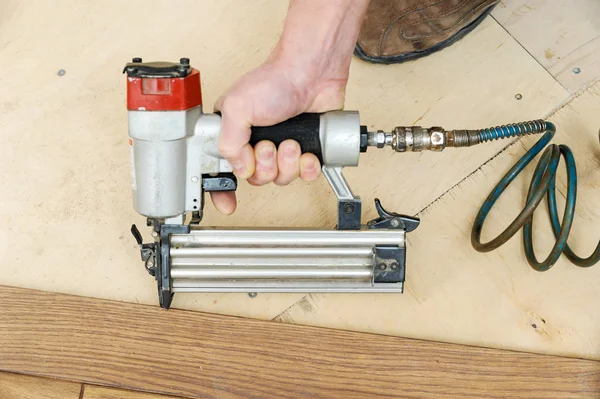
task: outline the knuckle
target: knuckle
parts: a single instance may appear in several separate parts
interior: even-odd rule
[[[299,175],[300,171],[299,165],[298,163],[290,165],[284,161],[285,162],[279,162],[279,175],[283,179],[293,179]]]
[[[274,185],[275,184],[279,186],[285,186],[291,184],[296,178],[297,177],[292,177],[292,178],[279,175],[274,181]]]
[[[223,113],[238,110],[242,108],[245,102],[242,98],[233,94],[229,94],[222,98],[220,104],[220,108]]]
[[[273,181],[273,178],[269,178],[269,176],[262,173],[257,173],[250,179],[249,180],[250,184],[257,186],[262,186],[267,184]]]
[[[225,140],[221,140],[218,145],[218,149],[220,154],[227,159],[233,159],[238,157],[240,152],[240,149],[232,143]]]

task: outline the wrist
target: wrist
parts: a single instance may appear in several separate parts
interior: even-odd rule
[[[277,44],[267,63],[276,73],[281,75],[292,85],[298,101],[304,104],[304,108],[310,108],[318,96],[324,92],[335,93],[333,92],[344,93],[349,77],[349,69],[352,56],[352,49],[345,51],[336,51],[335,46],[322,45],[318,43],[300,43],[292,38],[288,39],[282,38]]]
[[[308,97],[315,96],[322,90],[343,90],[349,78],[349,71],[354,47],[369,0],[328,0],[319,2],[300,0],[291,0],[289,9],[282,35],[267,62],[286,75],[288,80],[300,90],[306,91]]]
[[[294,51],[296,46],[289,44],[282,40],[280,40],[267,63],[271,65],[275,70],[284,75],[288,81],[292,83],[295,87],[302,87],[307,88],[312,86],[322,78],[327,72],[324,67],[314,60],[313,54],[301,53]]]

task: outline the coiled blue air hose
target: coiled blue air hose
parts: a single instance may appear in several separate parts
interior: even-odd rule
[[[512,167],[493,189],[478,212],[472,229],[471,240],[472,245],[478,252],[489,252],[504,244],[523,226],[523,242],[528,263],[535,271],[545,271],[551,268],[563,253],[574,264],[580,267],[590,267],[600,261],[600,241],[591,255],[585,259],[575,255],[567,243],[575,212],[577,185],[577,175],[576,166],[572,151],[565,145],[549,144],[556,132],[555,125],[546,121],[539,120],[479,130],[477,134],[480,142],[529,134],[544,133],[540,140]],[[544,148],[546,148],[537,165],[529,188],[525,207],[507,228],[495,238],[486,243],[481,243],[481,234],[484,222],[495,203],[507,187]],[[546,195],[552,228],[556,241],[548,257],[542,262],[538,261],[533,249],[532,234],[533,213],[542,200]],[[558,164],[562,155],[566,163],[568,186],[562,222],[559,222],[556,200],[555,183]]]

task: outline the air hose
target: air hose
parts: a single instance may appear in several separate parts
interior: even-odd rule
[[[542,119],[477,130],[455,130],[447,131],[440,127],[425,128],[418,126],[398,126],[390,132],[368,132],[366,142],[368,146],[375,146],[379,148],[390,146],[397,152],[444,151],[445,147],[468,147],[493,140],[544,133],[540,140],[511,168],[490,193],[477,214],[472,230],[471,237],[472,246],[479,252],[489,252],[503,245],[523,227],[523,239],[527,260],[531,267],[538,271],[546,271],[554,265],[563,253],[574,264],[581,267],[588,267],[600,262],[600,241],[592,254],[585,259],[575,255],[567,243],[573,222],[575,212],[577,183],[577,172],[573,154],[568,146],[549,144],[556,132],[555,125]],[[481,234],[484,222],[495,203],[509,185],[544,148],[546,148],[537,165],[529,188],[525,207],[503,232],[487,243],[481,243]],[[550,219],[556,241],[548,257],[542,262],[538,261],[534,252],[532,238],[533,214],[545,195],[547,199]],[[555,189],[557,169],[561,155],[564,159],[566,164],[568,183],[565,209],[562,222],[559,222]]]
[[[600,241],[591,255],[586,258],[579,257],[572,251],[567,242],[574,218],[577,189],[577,172],[573,153],[567,145],[549,144],[556,132],[555,125],[546,121],[538,120],[491,128],[477,131],[477,138],[479,142],[538,133],[545,133],[538,142],[507,172],[490,193],[477,214],[472,230],[471,237],[472,246],[479,252],[489,252],[501,246],[516,234],[519,229],[523,226],[523,242],[528,263],[535,271],[545,271],[551,268],[563,253],[575,265],[581,267],[590,267],[600,261]],[[484,222],[495,203],[509,185],[544,148],[546,148],[536,167],[528,191],[525,207],[503,232],[487,243],[481,243],[481,234]],[[534,252],[532,236],[533,213],[546,195],[551,224],[556,241],[548,257],[540,263]],[[561,222],[559,222],[555,189],[557,169],[561,156],[565,159],[567,174],[567,191],[565,208]]]

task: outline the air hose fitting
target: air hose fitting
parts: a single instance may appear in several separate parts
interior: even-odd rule
[[[539,120],[532,121],[476,130],[455,130],[447,131],[440,127],[424,128],[420,126],[398,126],[390,132],[368,132],[367,145],[380,147],[391,146],[396,152],[419,152],[424,150],[441,151],[448,147],[467,147],[489,141],[532,134],[538,134],[544,132],[546,127],[546,122]]]

